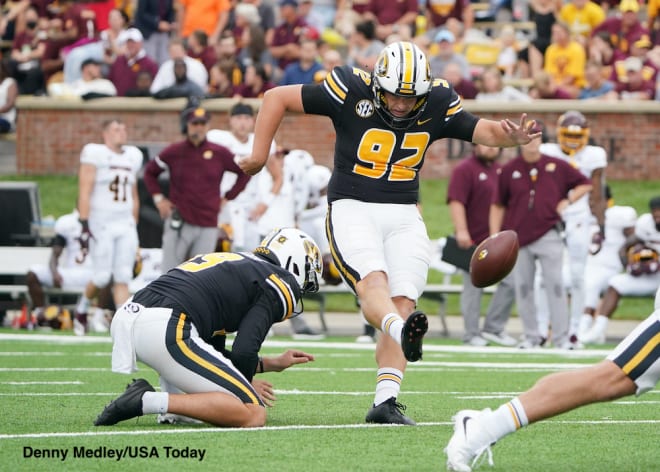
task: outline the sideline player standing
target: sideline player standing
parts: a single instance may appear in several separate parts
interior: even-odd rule
[[[142,165],[143,155],[137,147],[126,145],[127,135],[125,124],[117,119],[105,121],[102,128],[103,144],[86,144],[81,152],[79,175],[79,194],[78,207],[82,229],[80,243],[83,251],[89,250],[92,257],[93,274],[77,306],[74,326],[76,334],[84,334],[87,322],[87,313],[91,300],[97,296],[100,288],[109,284],[112,278],[114,284],[113,297],[116,306],[121,306],[129,297],[128,284],[133,276],[133,268],[138,247],[137,223],[139,203],[136,181],[138,172]]]
[[[329,186],[328,201],[327,234],[334,261],[346,282],[357,295],[366,319],[389,336],[379,336],[376,352],[378,371],[374,404],[366,418],[366,422],[415,424],[401,412],[404,407],[396,401],[407,360],[413,362],[422,358],[422,339],[428,328],[427,317],[414,307],[425,286],[430,258],[430,245],[425,226],[418,209],[419,173],[427,147],[435,140],[447,137],[493,146],[504,147],[527,143],[537,134],[530,131],[534,123],[522,115],[519,125],[507,119],[500,122],[480,119],[463,110],[461,100],[447,81],[432,78],[426,55],[411,42],[395,42],[386,47],[379,56],[373,74],[347,66],[335,67],[321,84],[277,87],[266,93],[256,123],[253,155],[239,164],[249,174],[257,173],[266,163],[270,144],[278,127],[287,111],[324,115],[332,119],[337,134],[333,173]]]
[[[600,228],[600,238],[604,240],[606,236],[604,231],[606,202],[604,195],[605,176],[604,171],[607,165],[607,158],[605,149],[599,146],[588,145],[590,132],[586,118],[579,111],[568,111],[559,117],[557,125],[557,143],[542,143],[540,149],[542,154],[567,161],[591,180],[593,187],[590,192],[567,207],[561,215],[565,225],[566,248],[568,256],[568,270],[570,283],[566,284],[566,275],[564,275],[565,285],[570,286],[570,321],[569,332],[570,340],[575,347],[579,347],[578,335],[580,320],[585,308],[585,293],[584,288],[585,270],[591,239],[590,225],[594,216]],[[540,296],[541,313],[547,313],[543,306],[547,304],[547,298]],[[544,322],[547,327],[548,318],[546,314]]]

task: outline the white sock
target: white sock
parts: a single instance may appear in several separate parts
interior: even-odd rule
[[[605,333],[609,320],[610,319],[606,316],[601,315],[597,315],[592,326],[591,330],[596,333],[601,334],[601,333]]]
[[[166,392],[144,392],[142,399],[142,406],[143,414],[164,414],[168,412],[169,394]]]
[[[403,372],[394,368],[384,367],[386,368],[379,368],[377,372],[377,382],[374,403],[377,406],[392,397],[397,397],[400,390],[401,383],[403,378]]]
[[[497,440],[529,424],[525,411],[517,397],[509,402],[502,405],[491,414],[479,418],[481,425]]]
[[[398,314],[394,313],[388,313],[383,319],[381,325],[381,330],[387,334],[391,337],[401,346],[402,333],[405,322]]]
[[[79,313],[87,313],[91,304],[89,299],[83,294],[80,299],[75,310]]]
[[[579,323],[578,334],[583,336],[586,332],[588,332],[591,327],[594,320],[594,317],[589,314],[584,313],[581,317]]]

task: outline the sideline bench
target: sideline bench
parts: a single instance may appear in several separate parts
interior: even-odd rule
[[[25,277],[31,266],[38,264],[47,264],[51,253],[51,247],[18,247],[0,246],[0,294],[8,295],[13,301],[21,301],[29,298]],[[451,276],[454,271],[436,260],[432,265],[432,270],[437,270],[444,274],[443,283],[427,284],[422,297],[439,302],[438,315],[442,324],[442,332],[446,337],[449,333],[446,321],[446,295],[453,294],[459,294],[463,291],[461,283],[451,283]],[[305,295],[305,298],[319,302],[319,315],[323,331],[329,332],[325,318],[327,296],[334,294],[352,294],[346,285],[342,284],[336,286],[322,285],[318,293]],[[70,296],[79,296],[84,291],[84,287],[73,287],[65,289],[53,288],[43,288],[48,304],[54,299]],[[487,287],[484,292],[490,294],[494,293],[494,287]]]

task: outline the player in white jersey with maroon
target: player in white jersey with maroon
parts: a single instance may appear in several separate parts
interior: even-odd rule
[[[261,174],[267,174],[267,170],[250,179],[243,191],[235,199],[222,202],[219,223],[229,223],[233,231],[232,251],[238,251],[251,250],[259,244],[260,238],[254,222],[251,222],[249,218],[251,210],[259,203],[259,182]],[[254,111],[250,105],[238,102],[229,111],[229,130],[212,129],[207,132],[207,141],[227,147],[234,155],[238,163],[242,157],[251,155],[254,138]],[[230,173],[225,173],[222,178],[220,191],[223,196],[231,189],[236,181],[236,174]],[[271,146],[270,154],[275,154],[276,148],[274,141]]]
[[[66,289],[84,287],[90,279],[92,272],[91,258],[82,254],[79,238],[82,228],[79,219],[78,211],[74,210],[73,212],[62,216],[57,219],[54,227],[55,235],[53,239],[51,256],[48,264],[37,264],[30,267],[26,280],[35,316],[44,309],[45,299],[43,287],[54,287]]]
[[[626,241],[619,253],[621,259],[626,265],[626,271],[610,278],[600,306],[595,315],[593,325],[581,340],[586,344],[601,344],[605,342],[606,329],[610,318],[615,311],[622,296],[652,296],[660,286],[660,196],[650,199],[649,206],[650,212],[642,215],[636,221],[634,232]]]
[[[137,191],[137,174],[142,165],[143,155],[137,147],[127,145],[126,125],[117,119],[104,122],[102,129],[103,144],[86,144],[81,153],[79,175],[79,197],[78,206],[82,228],[81,240],[82,250],[91,252],[93,266],[93,275],[76,309],[77,333],[81,335],[80,328],[86,324],[86,315],[91,299],[95,297],[100,287],[106,286],[112,279],[114,283],[113,296],[116,306],[121,306],[129,297],[128,285],[133,275],[133,268],[138,247],[137,221],[139,203]]]
[[[570,163],[592,181],[593,190],[566,208],[561,216],[565,226],[566,244],[569,263],[567,268],[570,282],[570,307],[570,318],[569,335],[573,345],[578,346],[577,335],[580,321],[584,308],[584,273],[591,240],[590,227],[595,216],[601,230],[600,237],[605,238],[604,223],[604,213],[606,205],[604,194],[604,171],[607,164],[606,152],[602,147],[588,145],[590,131],[585,117],[578,111],[568,111],[558,118],[557,135],[557,143],[543,143],[540,149],[541,154],[562,159]],[[545,301],[545,297],[540,297],[540,303]],[[540,309],[541,313],[548,310]]]
[[[633,234],[637,218],[637,212],[633,207],[612,205],[605,212],[605,229],[606,239],[601,241],[599,237],[599,229],[597,225],[592,226],[592,234],[595,238],[587,260],[585,272],[585,303],[584,312],[581,318],[578,333],[578,337],[582,340],[593,324],[594,315],[600,302],[601,296],[607,288],[610,279],[623,271],[624,267],[619,256],[619,251],[629,237]]]

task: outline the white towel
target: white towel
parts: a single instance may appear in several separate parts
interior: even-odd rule
[[[137,318],[145,307],[129,300],[116,312],[113,318],[110,331],[113,340],[112,361],[112,372],[129,374],[139,370],[137,369],[136,354],[133,339],[133,327]]]

